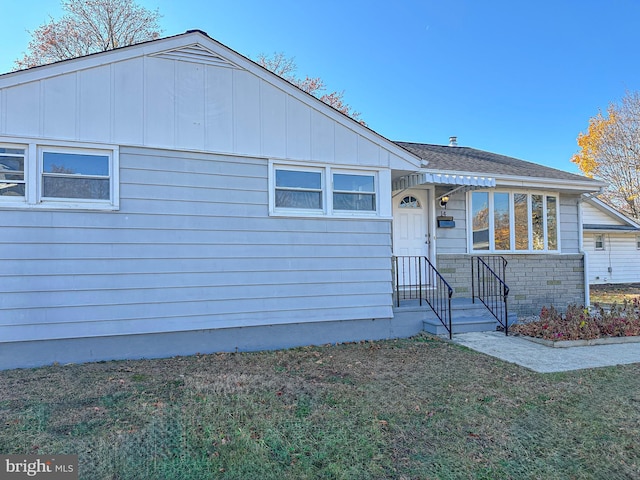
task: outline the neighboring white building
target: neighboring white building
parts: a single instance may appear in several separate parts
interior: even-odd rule
[[[0,76],[0,368],[118,358],[156,357],[208,352],[265,349],[317,343],[409,336],[422,330],[422,318],[395,315],[392,254],[428,256],[450,278],[458,296],[469,295],[471,255],[502,255],[508,258],[512,305],[515,312],[528,312],[550,303],[560,304],[584,299],[583,257],[580,251],[579,199],[582,194],[599,190],[599,182],[515,159],[463,147],[393,143],[197,30],[176,36]],[[442,196],[449,197],[447,222],[437,223]]]
[[[588,281],[593,284],[614,283],[627,283],[640,282],[640,224],[602,201],[595,197],[587,197],[583,203],[583,221],[584,249],[587,253],[588,263]]]

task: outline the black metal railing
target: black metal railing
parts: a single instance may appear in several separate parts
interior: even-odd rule
[[[471,257],[472,289],[472,300],[474,304],[476,298],[481,301],[502,326],[507,336],[508,334],[508,301],[509,287],[505,282],[507,261],[501,256],[475,256]]]
[[[443,325],[451,338],[452,334],[451,300],[453,293],[453,289],[432,264],[426,256],[393,256],[396,303],[399,308],[402,300],[418,300],[421,307],[424,299]]]

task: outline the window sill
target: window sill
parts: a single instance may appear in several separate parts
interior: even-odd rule
[[[376,213],[362,214],[364,213],[352,213],[344,212],[329,214],[322,212],[316,213],[312,212],[294,211],[277,211],[268,213],[270,217],[302,218],[317,219],[339,219],[362,220],[386,220],[384,221],[392,220],[392,216],[381,216]]]
[[[25,202],[10,202],[0,201],[0,209],[23,210],[67,210],[90,211],[119,211],[119,206],[111,205],[111,204],[83,202],[51,202],[32,204]]]

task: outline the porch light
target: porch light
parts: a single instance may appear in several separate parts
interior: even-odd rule
[[[446,208],[446,206],[449,200],[449,198],[446,194],[445,196],[441,197],[440,201],[440,205],[442,208]]]

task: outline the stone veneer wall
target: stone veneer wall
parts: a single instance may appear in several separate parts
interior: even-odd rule
[[[520,315],[537,315],[543,306],[553,306],[562,311],[570,304],[584,305],[584,263],[582,254],[540,255],[502,255],[508,262],[506,269],[506,283],[510,289],[508,304],[509,310]],[[471,255],[461,254],[439,254],[437,258],[437,269],[450,284],[454,290],[454,297],[471,298]]]

